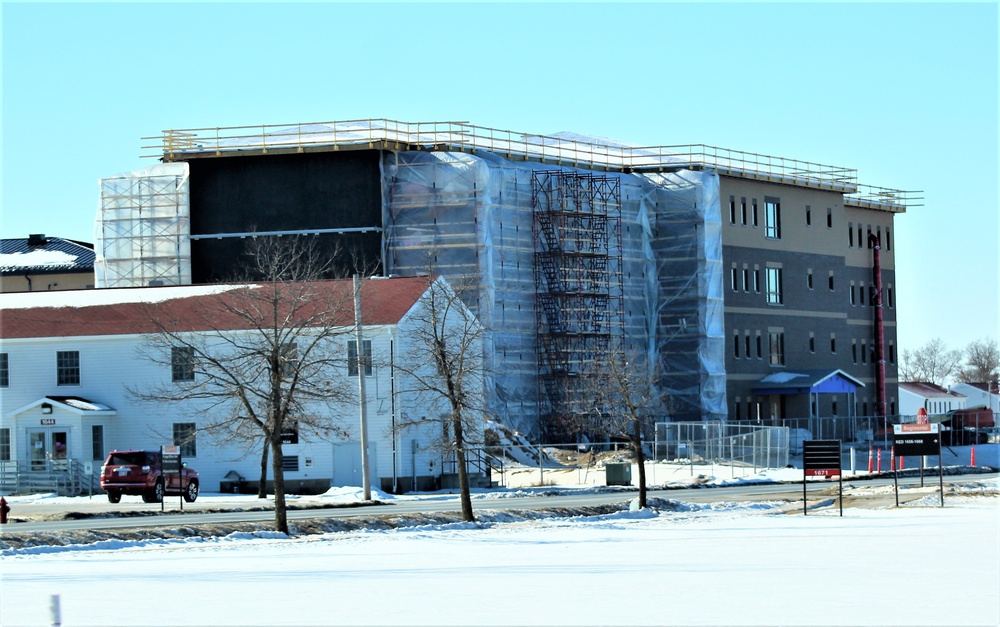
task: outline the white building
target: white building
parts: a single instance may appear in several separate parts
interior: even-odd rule
[[[969,408],[976,407],[985,407],[995,413],[1000,413],[1000,387],[995,383],[974,382],[976,383],[957,383],[952,386],[952,390],[967,396],[967,405]]]
[[[962,394],[947,389],[929,382],[899,382],[900,402],[900,414],[904,416],[915,416],[921,407],[930,415],[944,414],[952,410],[965,409],[967,405],[967,398]]]
[[[177,381],[176,366],[150,360],[143,348],[156,333],[147,308],[151,302],[176,318],[177,330],[190,333],[204,332],[204,319],[188,314],[200,304],[243,286],[205,285],[0,295],[0,493],[31,490],[31,478],[63,473],[86,476],[88,467],[96,475],[108,451],[116,449],[153,449],[180,442],[187,433],[195,432],[194,442],[182,445],[183,460],[200,473],[203,491],[214,492],[232,471],[250,481],[260,478],[260,449],[223,443],[202,430],[212,409],[191,402],[158,404],[140,400],[128,390],[140,390]],[[362,283],[362,314],[365,351],[371,342],[371,364],[365,368],[371,485],[386,491],[434,488],[442,480],[442,459],[434,445],[441,439],[441,423],[402,431],[392,427],[408,417],[439,416],[444,410],[441,399],[423,398],[407,380],[405,359],[414,353],[414,333],[432,289],[450,289],[443,279],[413,278],[375,278]],[[343,334],[329,341],[342,344],[343,361],[328,373],[334,385],[353,391],[354,399],[328,409],[331,427],[329,437],[303,437],[283,445],[286,491],[322,491],[333,485],[361,485],[360,413],[357,398],[357,360],[352,377],[347,353],[356,347],[352,308],[344,307]],[[316,290],[342,293],[352,303],[352,281],[325,281],[315,283]]]

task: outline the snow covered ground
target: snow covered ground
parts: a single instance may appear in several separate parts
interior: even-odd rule
[[[1000,501],[996,479],[960,485],[942,508],[934,491],[899,508],[848,507],[840,518],[831,502],[803,516],[800,508],[781,502],[694,504],[679,500],[655,502],[653,509],[598,516],[525,520],[500,514],[485,524],[409,525],[395,530],[364,530],[287,538],[270,532],[168,540],[106,541],[97,545],[0,550],[0,625],[49,625],[51,595],[59,595],[62,625],[638,625],[1000,625]],[[346,500],[359,498],[356,489],[339,489],[323,498]],[[424,495],[405,498],[455,498],[447,495]],[[237,498],[206,494],[207,501]],[[64,508],[65,499],[47,499]]]

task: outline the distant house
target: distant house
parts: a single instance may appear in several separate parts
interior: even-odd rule
[[[953,391],[929,382],[899,382],[900,400],[900,413],[904,416],[915,416],[919,409],[923,408],[931,415],[944,414],[952,410],[963,409],[967,407],[967,397],[963,394]]]
[[[956,392],[963,394],[968,398],[968,407],[985,407],[996,413],[1000,412],[1000,386],[995,382],[974,382],[972,383],[958,383],[951,387]]]
[[[245,447],[219,442],[199,430],[209,411],[227,411],[207,405],[155,404],[136,400],[127,390],[180,381],[178,363],[156,363],[137,350],[157,331],[143,305],[154,302],[175,321],[175,330],[187,333],[205,332],[205,318],[189,313],[226,290],[249,286],[206,285],[0,295],[0,408],[0,485],[0,493],[10,492],[14,475],[27,476],[98,469],[110,449],[154,449],[164,445],[181,445],[184,459],[200,473],[203,492],[220,491],[222,482],[240,476],[248,480],[259,479],[260,449],[248,452]],[[363,282],[362,314],[365,351],[372,361],[365,367],[371,485],[387,492],[437,488],[450,467],[440,451],[441,426],[432,420],[406,431],[393,430],[393,425],[410,417],[439,416],[448,409],[439,401],[418,395],[405,367],[421,347],[414,337],[433,284],[426,277],[376,278]],[[344,356],[323,373],[342,389],[353,390],[356,399],[318,409],[328,415],[338,435],[324,439],[295,437],[283,446],[286,488],[290,492],[317,492],[336,486],[362,485],[357,352],[353,339],[353,306],[344,310],[344,338],[331,340],[334,353]],[[353,294],[351,281],[322,281],[308,286],[318,293]],[[211,333],[247,334],[246,327],[214,326]],[[482,437],[470,434],[470,442]]]
[[[87,289],[95,288],[95,253],[93,244],[39,234],[32,234],[28,238],[0,239],[0,292],[24,292]]]

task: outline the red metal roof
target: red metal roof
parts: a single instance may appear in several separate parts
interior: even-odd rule
[[[107,304],[87,304],[87,296],[94,290],[66,292],[66,306],[8,308],[0,312],[0,339],[156,333],[159,329],[155,320],[159,320],[172,331],[230,330],[249,328],[247,321],[237,313],[259,304],[266,307],[261,297],[270,294],[271,284],[257,283],[218,293],[189,296],[180,288],[139,288],[143,290],[176,290],[179,298],[163,297],[162,291],[148,302],[119,302]],[[353,280],[340,280],[273,284],[275,293],[310,296],[304,305],[293,311],[287,304],[292,298],[286,299],[279,309],[280,314],[301,321],[322,315],[325,323],[346,326],[354,324]],[[428,288],[433,277],[377,278],[363,281],[361,291],[362,319],[365,326],[396,324]],[[122,300],[135,300],[135,290],[120,290],[130,296]],[[106,293],[119,290],[99,290]]]

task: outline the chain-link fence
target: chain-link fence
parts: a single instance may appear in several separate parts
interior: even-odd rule
[[[788,463],[791,440],[788,427],[779,427],[716,422],[672,422],[655,424],[654,458],[666,461],[704,461],[750,467],[754,469],[779,468],[785,467]]]

